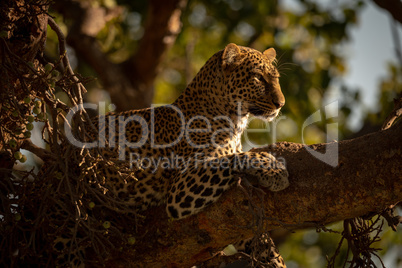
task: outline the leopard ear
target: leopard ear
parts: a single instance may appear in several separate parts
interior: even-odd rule
[[[235,44],[233,43],[229,43],[225,48],[222,55],[222,65],[224,70],[234,70],[242,61],[242,54],[239,47]]]
[[[276,57],[276,52],[274,48],[270,48],[266,50],[262,53],[271,61],[274,61]]]

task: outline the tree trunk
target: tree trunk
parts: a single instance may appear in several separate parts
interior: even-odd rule
[[[54,6],[64,17],[73,19],[74,23],[69,32],[67,42],[72,46],[79,57],[83,59],[97,72],[105,90],[109,92],[112,103],[116,105],[116,111],[124,111],[149,107],[152,103],[154,93],[153,82],[159,71],[159,67],[166,53],[172,46],[181,30],[182,23],[180,19],[182,11],[187,4],[187,0],[153,0],[149,2],[148,12],[144,28],[144,34],[134,55],[121,64],[111,62],[101,49],[99,44],[95,37],[105,25],[107,21],[117,16],[122,12],[120,7],[109,9],[102,7],[94,7],[90,2],[65,0],[56,2]]]

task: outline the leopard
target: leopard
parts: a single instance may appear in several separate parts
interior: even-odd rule
[[[254,237],[238,241],[235,245],[234,245],[237,251],[240,251],[253,257],[258,260],[260,267],[279,268],[286,268],[286,265],[283,259],[268,232],[265,232]]]
[[[262,53],[250,48],[238,46],[232,43],[210,58],[180,96],[170,105],[108,114],[109,124],[104,122],[104,132],[110,132],[110,125],[117,127],[112,140],[120,145],[113,151],[119,155],[119,160],[129,161],[134,168],[137,181],[125,184],[116,174],[106,173],[107,185],[116,195],[130,203],[137,204],[141,210],[164,203],[169,217],[179,219],[195,214],[216,201],[222,194],[235,183],[235,174],[243,170],[259,179],[259,184],[272,191],[280,191],[289,185],[286,167],[271,154],[263,152],[242,152],[241,136],[247,125],[248,118],[252,115],[271,121],[277,116],[286,101],[279,85],[279,74],[274,65],[276,53],[272,47]]]
[[[223,193],[236,184],[239,173],[246,173],[257,178],[260,185],[271,191],[279,191],[289,187],[288,174],[285,164],[266,152],[243,151],[241,137],[246,128],[249,118],[255,116],[271,122],[277,117],[285,103],[285,98],[281,90],[279,80],[280,76],[276,66],[276,51],[272,47],[263,52],[250,48],[230,43],[222,50],[214,54],[205,64],[175,101],[171,104],[130,111],[108,113],[95,119],[94,124],[99,130],[99,141],[107,142],[109,149],[104,151],[104,156],[114,160],[116,164],[129,163],[135,178],[131,181],[124,180],[115,171],[107,169],[100,171],[106,179],[106,187],[120,199],[141,211],[153,206],[165,204],[167,216],[175,220],[180,220],[198,213],[219,199]],[[275,267],[286,267],[282,261],[275,261]],[[275,253],[274,259],[282,258]],[[278,252],[274,248],[268,252]]]

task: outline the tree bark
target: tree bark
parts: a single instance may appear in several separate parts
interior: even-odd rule
[[[134,55],[121,64],[113,63],[101,49],[99,44],[95,37],[104,26],[107,21],[121,13],[121,7],[110,9],[92,6],[90,2],[80,1],[63,0],[55,3],[54,7],[67,18],[72,18],[74,23],[69,31],[67,43],[72,46],[79,57],[83,59],[97,72],[105,90],[109,92],[112,101],[117,107],[116,111],[124,111],[149,107],[152,103],[154,92],[153,86],[154,80],[159,71],[159,65],[163,60],[166,53],[174,43],[181,30],[181,14],[188,0],[154,0],[150,1],[144,29],[144,34]]]
[[[278,157],[285,157],[290,177],[290,185],[287,189],[275,193],[264,190],[264,211],[267,218],[267,231],[279,228],[297,229],[318,226],[375,212],[380,212],[390,205],[395,204],[402,200],[402,123],[389,129],[350,140],[339,142],[339,164],[335,167],[330,166],[313,157],[306,149],[304,145],[286,142],[280,142],[270,146],[255,150],[274,153]],[[252,224],[253,215],[250,213],[248,199],[240,187],[233,187],[223,195],[220,200],[200,213],[182,220],[170,221],[167,217],[163,206],[146,211],[146,219],[141,228],[135,244],[131,250],[116,254],[107,263],[115,267],[189,267],[206,261],[225,246],[239,239],[253,236],[253,228],[244,228]],[[311,145],[316,151],[324,151],[326,144]],[[254,203],[260,202],[255,195]]]

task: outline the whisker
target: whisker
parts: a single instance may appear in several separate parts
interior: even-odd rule
[[[277,68],[278,71],[281,75],[286,73],[285,72],[285,71],[289,71],[293,70],[295,66],[299,66],[298,64],[292,63],[281,63]]]
[[[286,53],[286,51],[284,52],[280,55],[278,60],[277,61],[278,65],[280,65],[280,62],[282,58]]]
[[[289,65],[298,66],[300,65],[295,63],[289,62],[284,62],[286,63],[282,63],[281,66],[285,65]]]
[[[278,70],[292,70],[292,68],[282,67],[282,65],[280,69],[279,67]]]
[[[285,66],[288,67],[293,67],[298,66],[300,65],[289,63],[284,63],[280,65],[276,68],[279,70],[283,69]]]

